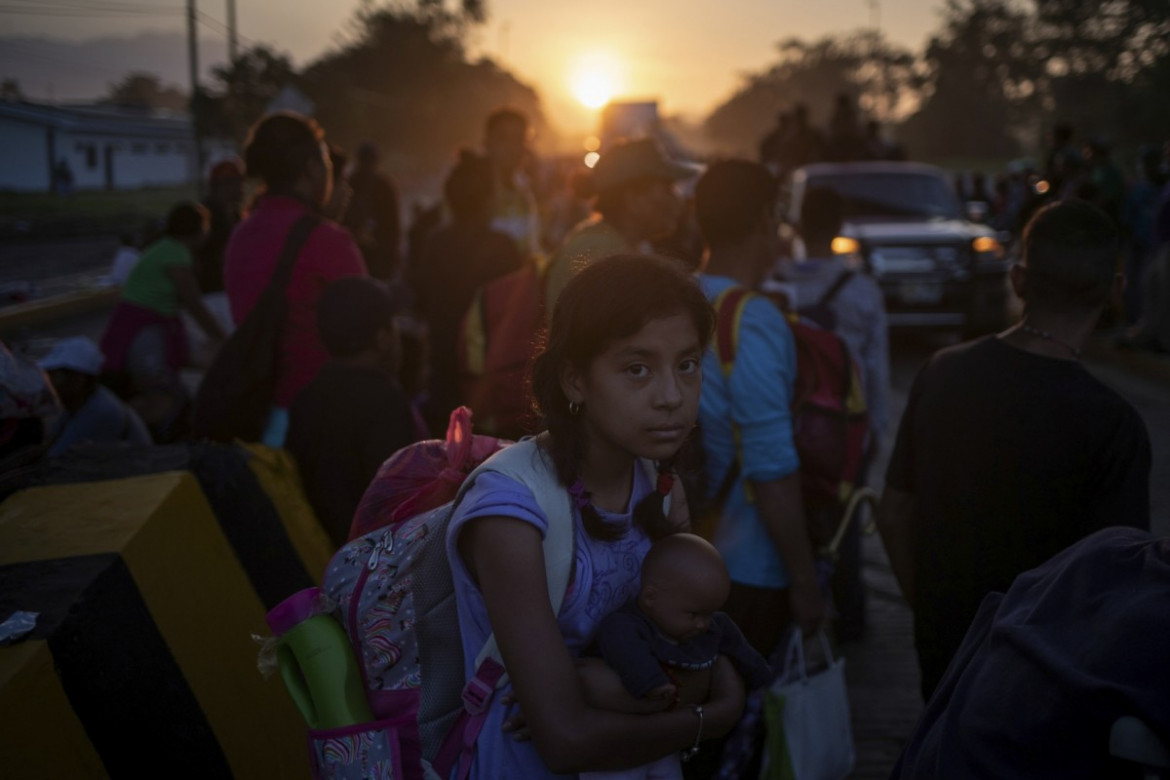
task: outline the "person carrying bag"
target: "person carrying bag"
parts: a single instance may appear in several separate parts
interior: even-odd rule
[[[306,214],[297,221],[288,233],[274,272],[258,303],[226,343],[207,372],[196,396],[193,426],[196,437],[226,443],[236,440],[259,441],[269,418],[274,396],[281,342],[288,311],[287,290],[297,259],[309,238],[323,220],[318,214]]]

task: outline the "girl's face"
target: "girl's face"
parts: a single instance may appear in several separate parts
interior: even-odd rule
[[[579,404],[591,448],[622,452],[633,456],[664,460],[674,456],[695,424],[702,380],[702,348],[698,332],[690,317],[682,313],[650,321],[633,336],[613,342],[595,358],[584,374],[569,368],[562,375],[562,386],[568,400]]]

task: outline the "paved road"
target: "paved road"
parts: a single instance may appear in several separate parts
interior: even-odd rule
[[[869,593],[870,631],[864,641],[845,648],[858,761],[853,778],[887,778],[923,707],[918,692],[919,680],[912,636],[912,616],[897,587],[879,539],[875,536],[863,540],[864,576]],[[1145,419],[1154,450],[1151,480],[1152,515],[1151,526],[1155,533],[1170,534],[1170,357],[1116,352],[1107,337],[1098,337],[1087,350],[1086,363],[1089,370],[1128,399]],[[892,345],[892,416],[895,421],[901,417],[913,378],[926,357],[948,342],[923,338],[897,338]],[[887,465],[883,462],[874,469],[877,487]]]

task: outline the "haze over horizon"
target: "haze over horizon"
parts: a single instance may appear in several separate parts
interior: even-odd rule
[[[594,115],[573,96],[572,74],[582,60],[603,55],[612,63],[612,87],[615,98],[658,98],[666,114],[702,115],[733,93],[745,72],[758,71],[775,60],[775,44],[792,36],[811,40],[870,27],[874,19],[870,0],[822,0],[814,5],[786,0],[736,0],[734,14],[719,0],[594,0],[576,19],[566,20],[569,3],[534,0],[488,0],[488,22],[472,31],[471,52],[488,56],[540,91],[549,119],[567,129],[591,124]],[[77,10],[51,15],[28,0],[28,11],[0,12],[7,36],[0,38],[0,76],[17,78],[30,98],[74,99],[99,97],[108,83],[125,75],[125,57],[118,57],[118,42],[101,39],[132,37],[147,30],[183,34],[184,17],[179,0],[138,0],[138,11],[107,15],[84,10],[84,0],[68,0]],[[276,0],[238,0],[237,9],[241,48],[263,42],[289,55],[301,67],[342,41],[360,0],[304,5],[276,5]],[[893,42],[918,50],[940,25],[941,0],[887,0],[879,6],[878,25]],[[224,4],[202,2],[199,32],[202,72],[225,59]],[[186,87],[186,46],[172,46],[130,67],[160,74],[164,81]],[[58,85],[48,96],[43,72],[50,65],[60,74],[77,67],[90,84],[100,84],[92,94],[68,94]],[[56,52],[29,49],[29,43],[11,40],[20,37],[43,37],[65,45]],[[67,53],[70,43],[83,46],[73,58]]]

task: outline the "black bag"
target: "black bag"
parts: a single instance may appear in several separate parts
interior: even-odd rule
[[[320,223],[321,217],[314,213],[300,218],[289,231],[271,278],[255,307],[226,343],[205,375],[195,399],[193,431],[197,438],[227,443],[238,439],[250,442],[259,441],[267,423],[274,397],[281,343],[287,316],[286,290],[299,254],[311,234]]]

